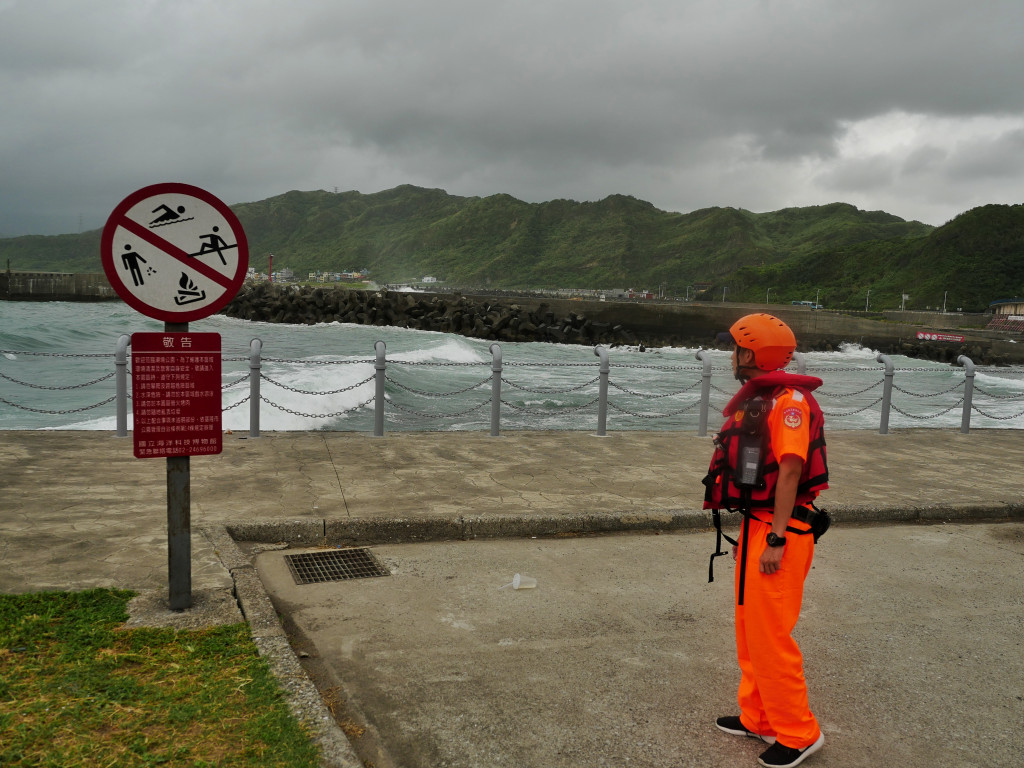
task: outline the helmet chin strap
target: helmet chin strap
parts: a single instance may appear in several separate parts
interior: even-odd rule
[[[757,371],[758,369],[753,354],[751,358],[755,364],[749,365],[740,364],[739,359],[740,351],[745,349],[737,344],[735,353],[737,357],[734,373],[734,378],[738,381],[744,384],[754,377],[744,371]]]
[[[756,365],[737,365],[734,374],[735,379],[744,384],[748,382],[753,377],[743,371],[754,371],[758,370]]]

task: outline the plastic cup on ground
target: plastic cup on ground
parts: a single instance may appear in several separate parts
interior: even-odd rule
[[[534,578],[516,573],[513,578],[512,583],[512,587],[514,590],[536,588],[537,584],[537,580]]]
[[[516,573],[511,582],[499,587],[500,590],[511,588],[515,590],[535,588],[537,585],[537,579],[517,573]]]

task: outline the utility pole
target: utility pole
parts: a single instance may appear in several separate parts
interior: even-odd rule
[[[948,293],[948,291],[944,291],[944,295],[942,308],[942,312],[945,313],[946,311],[946,301]]]
[[[865,309],[865,313],[869,311],[870,289],[868,289],[867,293]]]

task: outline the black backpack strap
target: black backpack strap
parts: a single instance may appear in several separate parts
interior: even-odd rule
[[[719,509],[712,509],[712,516],[713,521],[717,534],[715,552],[711,555],[709,565],[709,583],[714,582],[713,568],[714,570],[714,559],[719,556],[727,555],[728,553],[722,549],[722,542],[723,538],[734,546],[738,546],[738,542],[730,537],[722,531],[721,524],[721,515]]]
[[[744,514],[743,529],[741,537],[740,556],[739,592],[737,602],[738,607],[744,605],[746,575],[746,566],[748,553],[749,539],[749,526],[752,515]]]
[[[750,510],[748,501],[738,510],[727,510],[731,511],[739,511],[743,515],[742,532],[740,541],[734,540],[722,531],[721,524],[720,510],[712,509],[712,515],[717,533],[715,553],[711,555],[709,566],[709,583],[714,581],[713,573],[714,561],[716,557],[729,554],[722,550],[722,538],[734,546],[740,546],[740,563],[738,605],[743,605],[745,588],[746,574],[745,575],[750,519],[757,519]],[[744,490],[744,495],[749,500],[749,490]]]

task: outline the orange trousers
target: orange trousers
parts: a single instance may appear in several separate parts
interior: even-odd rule
[[[741,674],[738,696],[742,723],[751,731],[776,738],[785,746],[802,749],[814,743],[820,735],[819,724],[809,708],[801,651],[791,635],[801,610],[804,581],[810,569],[814,550],[813,536],[788,533],[781,568],[774,574],[766,575],[759,572],[759,559],[766,546],[766,535],[771,529],[771,514],[756,513],[764,522],[751,519],[748,532],[744,605],[736,605],[735,618],[738,660]],[[738,599],[743,540],[741,535],[737,562],[736,595]],[[803,529],[805,524],[793,521],[790,526]]]

